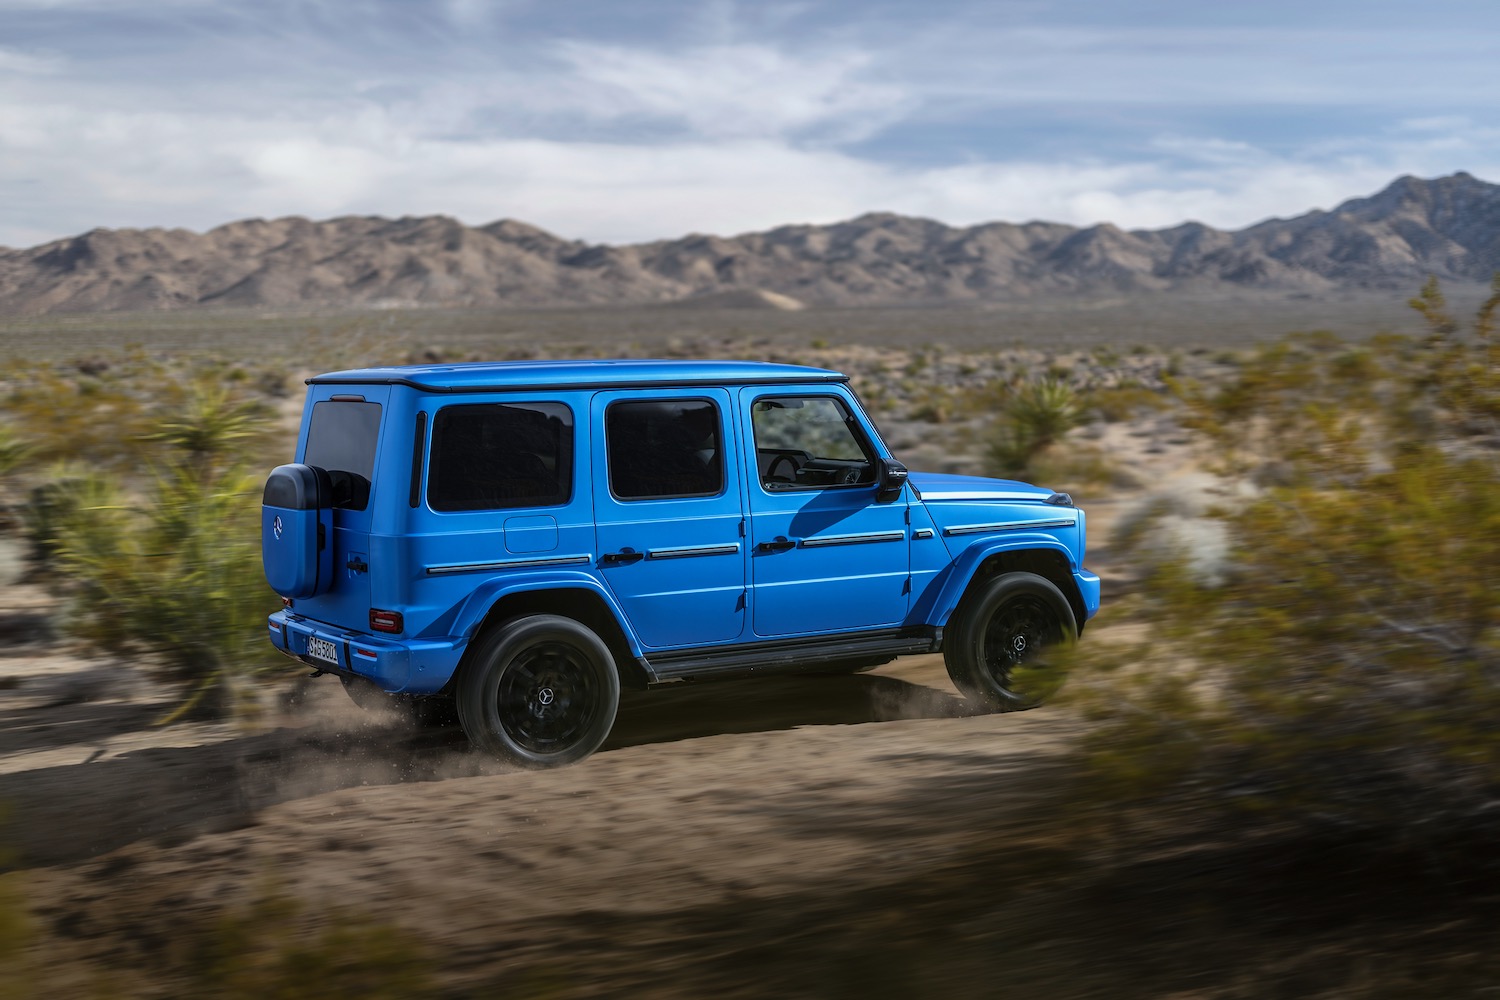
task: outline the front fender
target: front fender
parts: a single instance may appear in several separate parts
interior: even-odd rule
[[[1056,552],[1076,575],[1070,550],[1053,536],[1042,533],[1009,534],[1004,540],[976,540],[955,559],[941,583],[929,589],[930,599],[924,599],[914,610],[913,618],[924,623],[941,627],[945,626],[979,568],[986,560],[1001,553],[1044,550]],[[1072,584],[1074,591],[1078,589],[1076,579]]]

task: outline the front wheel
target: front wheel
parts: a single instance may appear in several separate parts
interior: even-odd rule
[[[1047,648],[1074,641],[1077,634],[1076,618],[1068,600],[1054,583],[1034,573],[1017,572],[1000,575],[980,585],[962,601],[945,634],[943,654],[950,678],[968,700],[993,711],[1013,711],[1034,707],[1057,686],[1057,679],[1038,658]]]
[[[457,684],[456,703],[460,724],[474,746],[523,767],[536,768],[568,765],[586,758],[604,742],[613,726],[621,687],[612,654],[596,634],[573,619],[551,615],[535,615],[509,621],[480,640],[464,667]]]

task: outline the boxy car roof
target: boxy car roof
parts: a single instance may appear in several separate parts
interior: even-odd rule
[[[347,370],[307,378],[307,384],[375,384],[404,385],[424,391],[444,393],[554,389],[736,385],[801,382],[843,382],[849,377],[836,371],[804,366],[744,361],[649,360],[537,360],[529,361],[397,366]]]

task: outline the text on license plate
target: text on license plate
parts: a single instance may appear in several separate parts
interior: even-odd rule
[[[339,661],[335,644],[329,641],[309,636],[307,650],[309,656],[318,659],[337,665]]]

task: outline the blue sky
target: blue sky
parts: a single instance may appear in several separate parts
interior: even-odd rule
[[[725,234],[890,210],[961,224],[1038,219],[1154,228],[1192,219],[1233,228],[1371,193],[1404,172],[1430,177],[1461,170],[1500,183],[1500,4],[1490,0],[1252,2],[1057,0],[801,0],[755,3],[720,0],[258,0],[0,0],[0,245],[23,247],[100,226],[211,226],[249,216],[448,213],[472,224],[516,217],[570,238],[621,243],[705,232]]]

